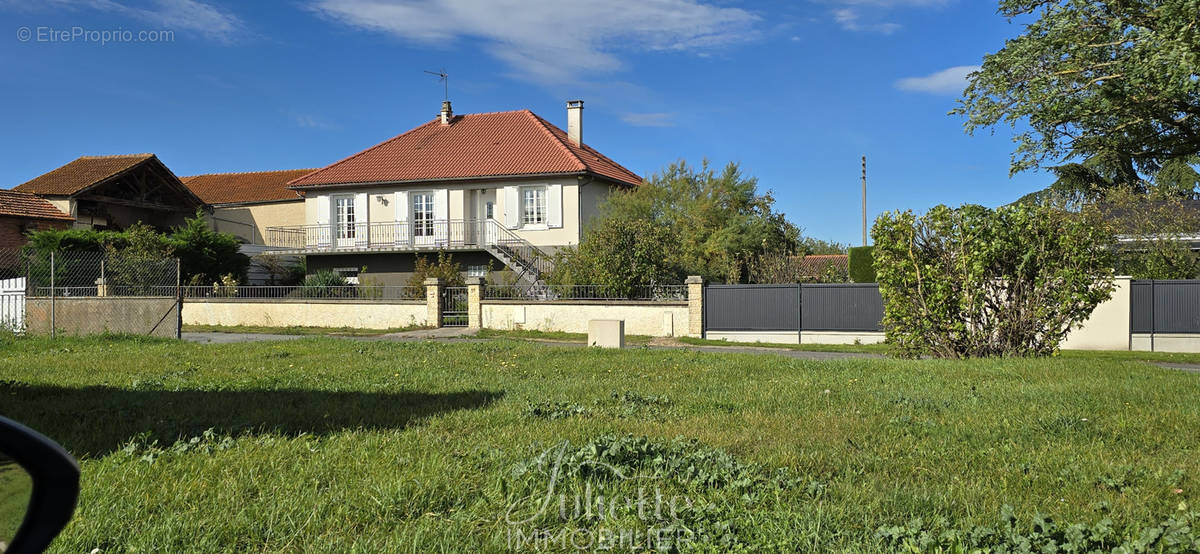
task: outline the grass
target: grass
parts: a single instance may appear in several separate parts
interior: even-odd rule
[[[232,333],[264,334],[297,335],[365,336],[377,336],[391,333],[416,330],[428,328],[421,326],[413,326],[383,329],[368,329],[353,327],[328,327],[298,326],[280,327],[235,325],[231,326],[217,325],[183,325],[183,332],[209,332]]]
[[[926,550],[980,524],[1005,533],[1004,506],[1011,506],[1017,521],[1008,532],[1029,536],[1049,525],[1037,513],[1065,525],[1110,520],[1113,545],[1173,515],[1189,513],[1200,486],[1200,376],[1122,358],[1069,356],[1040,360],[915,361],[883,359],[808,361],[773,356],[662,350],[597,351],[500,340],[456,344],[363,342],[311,337],[282,342],[206,345],[147,339],[31,339],[0,342],[0,412],[53,436],[82,460],[83,488],[77,515],[51,550],[57,552],[125,551],[282,552],[499,551],[526,544],[536,529],[585,541],[612,531],[687,530],[691,539],[675,545],[686,551],[877,551],[895,548],[927,531]],[[610,509],[575,512],[575,497]],[[550,489],[553,509],[537,510]],[[629,507],[650,498],[644,513]]]
[[[27,473],[14,463],[0,454],[0,551],[3,551],[4,545],[10,542],[22,522],[29,503],[32,487],[32,483]]]

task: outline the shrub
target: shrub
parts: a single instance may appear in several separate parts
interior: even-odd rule
[[[100,231],[88,229],[46,230],[30,233],[23,250],[30,255],[48,257],[50,252],[104,252],[108,255],[133,248],[135,257],[150,254],[179,258],[182,282],[196,286],[207,286],[220,280],[224,275],[231,275],[240,280],[244,280],[250,259],[240,252],[240,242],[233,234],[214,232],[205,220],[203,213],[198,211],[194,217],[186,219],[185,223],[168,234],[163,234],[142,223],[136,223],[123,231]]]
[[[304,256],[295,260],[272,254],[257,255],[253,260],[267,275],[267,285],[293,286],[302,283],[306,277],[306,265]]]
[[[465,281],[463,274],[463,269],[461,265],[453,261],[452,256],[443,251],[438,251],[436,262],[432,263],[424,256],[416,257],[414,272],[407,284],[411,287],[424,287],[425,280],[429,278],[441,278],[444,286],[465,286]]]
[[[1042,206],[1012,205],[993,210],[976,205],[954,209],[939,205],[918,219],[911,211],[885,213],[878,218],[873,228],[875,267],[885,306],[884,326],[889,340],[908,356],[960,357],[1053,354],[1069,331],[1086,319],[1097,305],[1107,299],[1112,292],[1111,235],[1095,218]]]
[[[190,284],[206,284],[220,281],[224,275],[232,275],[240,281],[244,279],[251,259],[240,252],[241,242],[232,234],[215,232],[209,226],[200,211],[194,217],[185,220],[184,224],[173,231],[166,239],[174,251],[174,255],[180,259],[180,267],[183,279]]]
[[[341,274],[330,270],[324,270],[307,276],[304,280],[299,290],[300,296],[309,298],[336,297],[350,296],[353,294],[349,284]]]
[[[636,287],[681,282],[682,272],[669,262],[675,244],[674,235],[666,228],[644,220],[605,218],[589,228],[578,247],[561,249],[557,254],[554,272],[548,279],[553,285],[599,285],[604,294],[619,297],[632,297]]]
[[[876,282],[877,277],[874,264],[873,246],[850,247],[848,255],[849,274],[851,282],[860,283],[872,283]]]

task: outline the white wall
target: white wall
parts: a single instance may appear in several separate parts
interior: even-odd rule
[[[1064,349],[1099,350],[1129,350],[1131,345],[1130,322],[1131,280],[1127,277],[1120,277],[1115,280],[1115,287],[1110,299],[1099,305],[1082,325],[1071,332],[1061,346]]]
[[[383,329],[426,325],[427,312],[425,302],[396,303],[333,301],[223,301],[189,300],[184,302],[183,319],[185,325],[197,325],[289,327],[344,327],[368,329]]]
[[[688,309],[685,303],[622,303],[554,302],[502,303],[484,301],[482,305],[482,327],[503,330],[523,329],[580,333],[588,333],[588,321],[595,319],[617,319],[625,321],[625,332],[630,335],[669,336],[687,335],[688,323]]]

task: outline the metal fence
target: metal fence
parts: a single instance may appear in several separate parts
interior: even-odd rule
[[[636,286],[625,290],[599,285],[553,285],[545,286],[489,285],[484,288],[484,299],[495,300],[548,301],[591,300],[605,300],[616,301],[620,300],[662,302],[681,302],[687,300],[687,285],[662,285]]]
[[[328,286],[323,285],[271,286],[214,285],[206,287],[202,286],[194,286],[182,287],[181,294],[184,299],[242,300],[301,300],[312,299],[362,301],[367,300],[384,302],[389,301],[424,300],[426,293],[425,286],[397,286],[363,285]]]
[[[708,285],[704,290],[704,330],[723,331],[857,331],[870,332],[882,330],[883,302],[877,285],[872,283],[838,283],[828,284]]]
[[[178,284],[179,266],[177,259],[136,254],[131,252],[61,252],[45,253],[22,250],[0,250],[0,331],[30,334],[87,334],[107,332],[177,336],[179,328]]]
[[[1200,280],[1135,280],[1131,282],[1130,319],[1131,333],[1200,333]]]

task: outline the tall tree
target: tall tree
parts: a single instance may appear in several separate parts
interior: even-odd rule
[[[1069,159],[1108,156],[1116,165],[1113,175],[1121,184],[1135,186],[1140,175],[1153,175],[1178,160],[1187,160],[1200,150],[1200,0],[1000,0],[999,12],[1009,18],[1036,17],[1019,37],[1009,40],[999,52],[985,56],[981,71],[974,73],[955,113],[965,115],[967,132],[1004,123],[1029,126],[1017,134],[1011,169],[1013,173]]]
[[[668,230],[677,242],[669,251],[665,265],[715,280],[738,282],[746,279],[746,266],[752,258],[766,253],[793,252],[799,247],[800,230],[787,221],[783,214],[773,210],[774,199],[770,192],[759,192],[756,178],[744,176],[736,163],[730,163],[718,172],[706,160],[698,168],[681,161],[671,165],[631,192],[612,195],[604,206],[602,217],[641,220]]]

